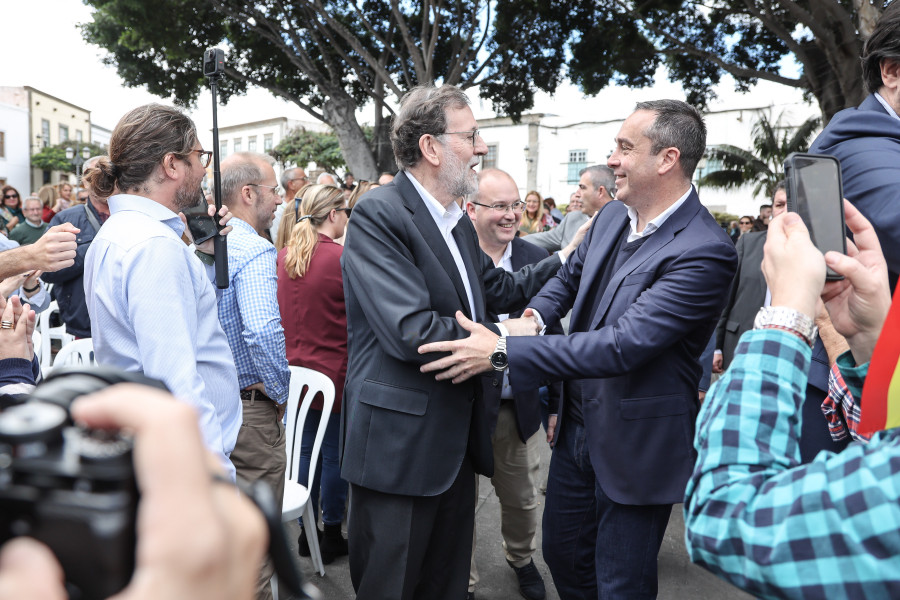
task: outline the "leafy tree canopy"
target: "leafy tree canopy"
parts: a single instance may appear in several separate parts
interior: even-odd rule
[[[347,167],[342,155],[337,138],[334,134],[313,132],[300,127],[293,130],[276,145],[270,153],[276,160],[283,164],[292,164],[304,167],[310,162],[315,162],[317,166],[327,172],[334,173]]]
[[[66,149],[70,147],[75,149],[75,142],[70,140],[51,146],[45,147],[31,157],[31,165],[36,168],[49,171],[61,171],[69,173],[74,173],[76,169],[75,165],[70,160],[66,158]],[[91,143],[87,144],[79,142],[80,149],[89,148],[89,156],[104,155],[107,151],[106,147]]]

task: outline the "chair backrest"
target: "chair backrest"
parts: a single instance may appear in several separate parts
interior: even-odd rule
[[[330,378],[316,370],[290,365],[291,376],[287,410],[286,441],[287,462],[286,479],[292,481],[299,482],[299,472],[303,426],[313,400],[319,392],[323,395],[322,417],[321,417],[314,442],[307,481],[307,485],[312,485],[319,454],[334,401],[335,391],[334,385]]]
[[[38,363],[42,365],[42,337],[40,332],[36,327],[32,336],[33,346],[34,352],[37,358]]]
[[[89,338],[74,340],[63,346],[57,354],[53,364],[53,368],[60,367],[67,365],[96,365],[97,363],[93,349],[92,340]]]
[[[40,354],[40,363],[43,371],[48,372],[53,363],[53,357],[51,351],[51,341],[55,339],[61,341],[61,346],[65,346],[74,340],[74,336],[68,334],[64,325],[53,327],[51,325],[51,316],[59,313],[58,303],[54,301],[49,304],[48,308],[41,312],[37,318],[36,331],[40,332],[41,345]]]

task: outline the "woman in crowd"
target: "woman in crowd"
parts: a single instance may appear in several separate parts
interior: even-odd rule
[[[300,214],[300,203],[303,195],[306,190],[312,184],[307,184],[296,192],[295,198],[288,202],[283,210],[282,217],[280,220],[278,230],[275,235],[274,244],[277,251],[279,251],[286,246],[291,235],[293,228],[298,221]]]
[[[536,191],[529,191],[525,198],[525,210],[522,216],[519,231],[521,235],[541,232],[549,230],[555,223],[549,213],[545,212],[541,195]]]
[[[46,185],[41,187],[38,191],[37,195],[41,200],[43,206],[42,217],[42,221],[48,223],[60,211],[67,207],[59,191],[64,185],[68,187],[67,193],[71,196],[71,186],[67,183],[58,186]]]
[[[745,216],[740,217],[738,225],[739,225],[740,235],[739,237],[744,235],[752,230],[753,226],[754,218],[750,216],[745,215]]]
[[[2,187],[2,205],[0,205],[0,228],[5,236],[21,222],[25,219],[22,210],[22,199],[17,189],[9,185]]]
[[[361,197],[364,194],[372,189],[379,187],[379,184],[363,180],[358,182],[352,193],[350,195],[347,202],[348,211],[347,212],[348,217],[350,216],[351,212]],[[345,245],[346,228],[345,231],[340,238],[335,239],[336,244]]]
[[[292,365],[305,367],[324,373],[333,381],[335,388],[335,402],[328,422],[314,481],[310,487],[310,499],[317,522],[320,491],[322,499],[322,518],[324,525],[321,547],[323,562],[327,564],[348,552],[347,543],[340,530],[349,486],[340,477],[339,442],[341,401],[347,366],[347,326],[340,259],[343,248],[333,240],[343,235],[348,217],[342,190],[334,185],[317,185],[304,187],[297,221],[284,248],[279,251],[277,262],[278,298],[285,334],[288,362]],[[300,482],[306,483],[315,435],[322,415],[322,400],[315,399],[304,423],[301,447]],[[299,541],[301,555],[309,556],[305,534],[301,533]],[[294,221],[294,214],[285,214],[283,221]],[[316,527],[316,523],[305,523],[306,527]]]

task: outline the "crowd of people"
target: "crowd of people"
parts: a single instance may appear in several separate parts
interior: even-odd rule
[[[216,240],[194,244],[182,211],[196,206],[210,159],[191,120],[177,109],[151,103],[126,113],[112,133],[108,154],[86,162],[82,190],[64,183],[23,199],[11,185],[2,189],[0,275],[0,393],[25,394],[42,378],[31,341],[37,313],[50,301],[43,282],[50,283],[68,332],[92,340],[98,362],[161,380],[173,395],[121,385],[74,402],[71,416],[86,426],[132,430],[140,488],[137,566],[126,595],[135,598],[272,598],[273,561],[265,554],[265,524],[256,508],[228,484],[238,479],[267,482],[280,506],[286,467],[284,422],[293,364],[325,374],[336,386],[333,409],[314,398],[299,441],[301,483],[309,486],[315,521],[301,526],[318,534],[325,564],[345,555],[358,599],[475,599],[479,577],[473,552],[479,475],[488,476],[500,502],[503,552],[524,598],[541,600],[548,589],[534,561],[537,526],[542,523],[543,555],[560,598],[655,598],[658,592],[657,559],[673,506],[684,501],[687,548],[692,560],[758,597],[885,598],[900,595],[900,512],[896,429],[864,432],[859,423],[866,377],[892,336],[882,336],[900,266],[900,211],[896,200],[900,157],[900,2],[888,6],[863,50],[866,102],[835,116],[812,147],[842,159],[848,254],[818,252],[799,216],[787,211],[783,183],[755,217],[745,216],[725,231],[702,205],[691,180],[706,147],[706,123],[697,109],[676,99],[640,102],[621,126],[607,164],[585,167],[564,215],[536,190],[521,196],[519,183],[501,169],[476,169],[487,150],[465,93],[453,86],[417,86],[404,95],[390,133],[398,172],[359,182],[322,172],[313,183],[301,167],[289,168],[277,180],[271,157],[250,152],[233,153],[221,163],[222,208],[207,207],[227,241],[228,286],[215,287]],[[18,538],[0,552],[0,598],[64,598],[63,573],[46,546]],[[553,446],[542,516],[536,482],[542,444]],[[313,481],[307,481],[315,433],[325,418],[324,442]],[[826,265],[844,279],[825,282]],[[300,555],[312,552],[301,533]],[[706,394],[710,371],[719,377]]]

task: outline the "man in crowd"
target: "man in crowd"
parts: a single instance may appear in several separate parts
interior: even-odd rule
[[[302,168],[296,167],[294,168],[286,169],[282,174],[280,181],[281,186],[284,191],[283,202],[278,207],[269,230],[271,234],[272,240],[276,238],[280,224],[281,219],[285,211],[292,212],[295,207],[295,197],[297,193],[301,188],[309,183],[309,179]]]
[[[735,246],[700,201],[690,179],[705,149],[706,128],[699,111],[680,101],[640,102],[621,127],[608,166],[614,171],[618,202],[610,202],[598,214],[584,242],[555,278],[530,302],[522,320],[537,326],[555,323],[572,308],[569,336],[499,337],[496,333],[460,318],[472,335],[467,339],[423,345],[421,352],[453,352],[423,367],[423,372],[439,371],[438,379],[460,381],[504,361],[507,356],[484,359],[498,343],[507,350],[510,380],[522,389],[534,389],[549,381],[565,381],[549,475],[543,523],[543,553],[561,598],[656,598],[657,588],[657,557],[673,504],[680,501],[695,458],[690,441],[698,408],[698,390],[702,369],[699,360],[724,304],[723,293],[736,270]]]
[[[378,179],[378,185],[381,186],[386,185],[394,180],[394,175],[385,171],[384,173],[381,173]]]
[[[458,310],[481,322],[491,313],[506,313],[521,308],[562,263],[557,255],[512,274],[494,266],[481,250],[473,227],[457,202],[478,188],[474,168],[487,151],[465,94],[455,86],[418,86],[405,95],[393,123],[391,137],[395,157],[401,170],[391,184],[371,190],[352,213],[342,262],[349,332],[347,377],[343,421],[342,475],[351,486],[349,541],[351,580],[360,600],[420,598],[458,600],[465,597],[471,556],[475,500],[474,473],[493,471],[489,434],[479,406],[483,401],[479,384],[439,382],[419,370],[426,359],[416,351],[422,342],[459,338],[464,332],[453,316]]]
[[[578,188],[574,193],[573,197],[582,203],[582,209],[578,211],[570,211],[562,220],[558,226],[548,231],[525,236],[525,240],[551,251],[557,251],[569,244],[578,233],[579,228],[590,220],[595,213],[612,200],[615,193],[615,178],[612,171],[608,166],[594,165],[581,170]]]
[[[834,116],[810,148],[810,152],[832,155],[840,160],[842,173],[844,195],[870,220],[877,233],[886,257],[892,289],[896,287],[900,266],[900,3],[890,3],[884,11],[864,46],[861,59],[865,85],[869,95],[858,107],[844,110]]]
[[[729,367],[741,336],[754,327],[754,320],[760,307],[771,305],[771,294],[760,266],[763,258],[763,250],[767,237],[767,231],[748,233],[741,237],[736,246],[738,257],[737,272],[731,284],[727,302],[716,327],[716,342],[712,368],[714,373],[721,373]],[[800,455],[803,462],[811,461],[823,448],[838,453],[846,446],[847,442],[835,443],[829,433],[828,423],[821,409],[821,405],[828,393],[829,357],[822,340],[817,340],[810,365],[806,395],[807,400],[803,406],[802,434],[800,438]],[[785,181],[777,183],[773,196],[772,209],[772,218],[786,212]]]
[[[178,110],[151,103],[132,110],[121,119],[111,135],[108,158],[103,156],[84,176],[94,195],[107,196],[111,215],[93,240],[85,259],[85,288],[94,347],[99,362],[144,374],[163,381],[176,397],[196,408],[206,446],[217,455],[227,473],[234,479],[235,470],[229,458],[241,425],[241,407],[234,360],[218,318],[216,294],[211,282],[213,239],[198,247],[196,257],[180,238],[186,227],[178,212],[195,204],[212,155],[201,148],[193,122]]]
[[[545,586],[532,558],[536,549],[535,536],[538,518],[537,475],[540,464],[540,408],[538,390],[518,390],[504,372],[494,372],[491,377],[482,379],[493,451],[494,475],[491,480],[501,505],[501,530],[506,560],[516,573],[521,595],[530,600],[545,598]],[[467,202],[467,213],[477,232],[480,247],[496,266],[512,272],[528,264],[534,264],[546,258],[547,252],[516,237],[524,206],[521,201],[516,183],[507,173],[496,169],[487,169],[479,172],[477,192]],[[473,599],[479,576],[473,556],[469,582],[468,598]],[[561,384],[553,384],[550,391],[551,412],[555,413],[561,389]],[[490,315],[491,319],[502,320],[521,316],[521,310],[509,315]],[[563,333],[558,323],[550,333]],[[573,250],[585,235],[583,231],[581,237],[574,240]]]
[[[9,239],[16,242],[22,246],[33,244],[46,232],[49,226],[42,221],[43,203],[37,196],[29,196],[22,202],[22,211],[26,220],[19,224],[9,233]]]
[[[78,245],[75,262],[72,266],[53,273],[46,273],[41,276],[44,281],[54,284],[53,295],[59,306],[60,317],[65,324],[67,332],[79,338],[91,337],[91,329],[90,318],[84,293],[84,264],[86,253],[98,231],[110,214],[107,199],[90,193],[89,184],[83,183],[84,188],[79,194],[86,194],[87,199],[84,204],[73,206],[56,214],[50,222],[50,227],[63,223],[69,223],[80,230],[76,240]],[[96,156],[87,160],[84,165],[85,172],[94,166],[100,157]]]
[[[765,231],[773,215],[773,208],[771,204],[764,204],[760,206],[758,217],[753,222],[752,231],[755,232]]]
[[[276,507],[282,504],[286,461],[284,428],[281,421],[287,402],[290,378],[277,296],[276,256],[275,247],[261,235],[271,225],[275,210],[280,202],[272,158],[261,154],[242,152],[229,155],[221,164],[223,201],[233,216],[230,222],[233,228],[227,244],[230,284],[219,299],[218,314],[234,357],[242,406],[242,423],[231,458],[238,475],[249,482],[264,480],[273,491]],[[257,599],[273,598],[269,582],[274,572],[274,566],[267,560],[261,574],[257,589]]]
[[[790,212],[774,219],[769,227],[762,268],[771,291],[772,305],[761,309],[755,328],[741,338],[732,366],[714,386],[700,412],[695,446],[699,456],[686,491],[684,506],[687,544],[692,560],[756,596],[794,598],[900,598],[895,548],[900,546],[900,428],[877,433],[868,445],[854,444],[839,454],[822,453],[811,463],[801,464],[798,450],[807,374],[815,332],[814,320],[820,293],[836,330],[845,337],[850,350],[836,359],[839,369],[856,398],[862,390],[875,347],[891,305],[886,265],[873,227],[850,202],[845,202],[846,224],[854,236],[846,255],[829,251],[824,258],[812,243],[800,216]],[[826,265],[845,279],[825,284]]]

